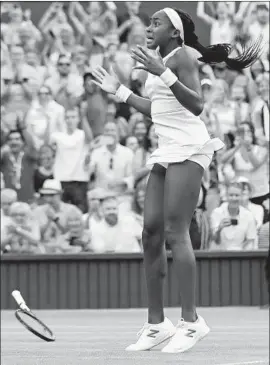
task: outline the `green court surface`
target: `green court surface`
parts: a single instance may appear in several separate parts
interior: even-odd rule
[[[52,343],[47,343],[37,338],[23,327],[16,319],[13,311],[1,311],[1,365],[155,365],[264,365],[269,364],[269,311],[246,307],[230,308],[203,308],[198,311],[206,320],[211,329],[210,334],[189,352],[182,354],[163,354],[157,349],[152,351],[133,353],[125,352],[124,348],[135,340],[136,334],[146,319],[146,310],[115,310],[47,311],[36,311],[37,315],[48,325],[52,328],[56,336],[56,341]],[[166,315],[176,324],[179,317],[179,309],[166,309]]]

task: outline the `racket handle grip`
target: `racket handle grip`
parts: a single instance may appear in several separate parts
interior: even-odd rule
[[[21,294],[18,290],[14,290],[12,293],[12,295],[14,299],[17,303],[20,308],[23,305],[25,305],[25,302]]]

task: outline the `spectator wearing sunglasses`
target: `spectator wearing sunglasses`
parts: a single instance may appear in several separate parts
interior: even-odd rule
[[[119,144],[119,135],[117,125],[112,122],[105,123],[103,140],[104,140],[103,146],[94,150],[91,157],[90,170],[94,177],[95,187],[100,187],[112,191],[118,195],[120,206],[121,204],[120,210],[130,210],[132,198],[130,191],[133,187],[131,182],[129,180],[132,175],[133,153],[129,148]]]
[[[80,97],[83,93],[83,78],[79,75],[71,72],[71,58],[65,55],[60,55],[58,59],[57,66],[57,70],[56,74],[51,77],[47,80],[45,84],[51,88],[53,97],[54,97],[55,101],[66,108],[73,106],[76,102],[76,98]]]
[[[52,93],[50,87],[43,85],[38,92],[37,98],[33,101],[29,110],[26,116],[26,123],[35,141],[35,146],[38,151],[42,145],[47,138],[46,133],[51,134],[57,132],[66,132],[66,127],[64,117],[65,111],[63,106],[54,101],[52,97]]]

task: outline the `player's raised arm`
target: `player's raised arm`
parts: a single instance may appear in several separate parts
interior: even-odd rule
[[[121,84],[115,72],[111,69],[109,74],[103,67],[99,66],[92,72],[97,81],[92,81],[106,92],[116,95],[122,102],[125,102],[140,112],[147,116],[151,116],[151,100],[136,95],[128,88]]]

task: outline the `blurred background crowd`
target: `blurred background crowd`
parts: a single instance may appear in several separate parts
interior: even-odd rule
[[[98,65],[117,73],[122,83],[139,95],[145,96],[144,85],[147,76],[143,71],[133,70],[134,62],[130,56],[130,49],[138,44],[145,45],[145,32],[151,13],[144,2],[143,10],[140,2],[92,2],[49,2],[38,20],[32,19],[31,3],[1,3],[1,254],[43,254],[91,252],[97,253],[114,252],[142,252],[141,242],[145,189],[149,171],[145,166],[145,162],[158,143],[151,120],[127,105],[119,102],[115,96],[104,94],[93,82],[91,70]],[[211,135],[222,139],[227,146],[216,155],[209,169],[204,175],[199,201],[191,223],[190,231],[193,247],[198,250],[256,250],[269,247],[269,2],[196,2],[194,22],[203,22],[209,29],[210,37],[206,36],[207,44],[231,43],[235,45],[233,55],[238,55],[242,47],[261,37],[264,47],[261,57],[251,68],[239,73],[229,70],[224,63],[213,66],[200,64],[200,74],[205,107],[201,116]],[[185,10],[185,2],[175,4]]]

